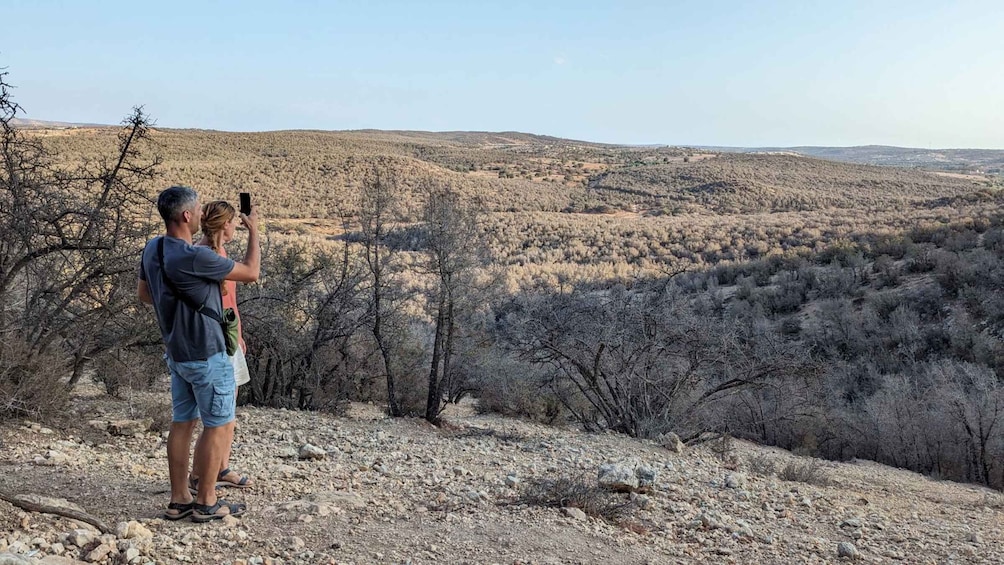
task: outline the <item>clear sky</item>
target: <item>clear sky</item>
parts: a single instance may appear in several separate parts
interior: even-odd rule
[[[160,126],[249,131],[284,129],[377,129],[520,131],[602,142],[750,146],[887,144],[920,147],[1004,147],[1004,1],[934,1],[612,1],[329,1],[156,2],[4,0],[0,16],[0,60],[29,119],[116,124],[135,105],[143,104]]]

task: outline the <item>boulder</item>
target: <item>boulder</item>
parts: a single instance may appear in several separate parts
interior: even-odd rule
[[[619,492],[630,492],[636,490],[639,486],[639,480],[635,472],[635,468],[627,465],[617,464],[604,464],[599,467],[598,478],[599,485],[607,489]]]

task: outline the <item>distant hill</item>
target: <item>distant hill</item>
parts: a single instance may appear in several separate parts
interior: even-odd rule
[[[494,211],[584,211],[599,208],[641,212],[737,213],[741,214],[871,206],[886,209],[920,206],[931,199],[956,197],[978,190],[973,184],[988,185],[988,179],[953,178],[924,171],[843,163],[791,154],[696,153],[687,149],[614,146],[515,132],[434,132],[365,130],[349,131],[285,131],[253,133],[158,129],[155,135],[167,178],[223,195],[241,185],[265,197],[273,214],[288,217],[327,217],[336,210],[345,210],[351,191],[373,167],[397,174],[405,185],[418,189],[425,181],[451,185],[478,196]],[[112,146],[116,131],[112,128],[81,128],[38,133],[70,160],[98,158],[102,147]]]
[[[12,121],[13,125],[25,129],[53,129],[76,128],[110,127],[106,124],[77,123],[40,120],[19,118],[14,118]]]
[[[913,168],[980,174],[1004,174],[1004,150],[990,149],[929,149],[874,145],[841,147],[808,146],[747,148],[721,147],[707,148],[718,151],[747,153],[770,152],[792,153],[836,161],[864,164]]]
[[[593,151],[600,155],[607,151],[657,153],[666,151],[679,152],[680,146],[718,153],[788,153],[841,162],[974,174],[1004,175],[1004,149],[929,149],[874,145],[843,147],[814,146],[770,147],[685,146],[649,145],[622,145],[593,142],[518,132],[446,131],[442,132],[362,129],[358,130],[286,130],[263,132],[229,132],[210,130],[173,130],[228,135],[328,135],[345,140],[424,146],[421,157],[434,161],[433,154],[453,160],[457,155],[444,155],[457,149],[474,150],[505,149],[509,154],[532,153],[539,157],[545,156],[554,157],[555,152],[568,149]],[[16,118],[13,124],[24,129],[63,129],[112,127],[107,124],[79,123]],[[459,165],[465,171],[480,164],[462,160],[445,165],[449,168]]]

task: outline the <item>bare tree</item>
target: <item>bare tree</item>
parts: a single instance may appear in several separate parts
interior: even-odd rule
[[[140,107],[124,120],[116,149],[110,156],[67,169],[55,166],[52,157],[38,139],[15,128],[12,122],[21,109],[11,98],[5,72],[0,72],[0,335],[23,342],[29,357],[64,351],[70,354],[71,386],[78,380],[87,361],[97,354],[138,340],[135,310],[135,286],[136,252],[151,229],[148,200],[139,189],[143,182],[154,178],[159,160],[145,158],[140,150],[149,137],[151,122]]]
[[[517,298],[500,318],[501,338],[524,359],[534,364],[554,367],[553,378],[560,382],[570,382],[586,404],[563,398],[566,408],[585,424],[596,421],[599,425],[634,436],[646,437],[672,430],[687,438],[724,425],[708,416],[707,407],[741,392],[767,386],[770,380],[796,374],[804,368],[769,328],[695,314],[692,302],[670,290],[663,292],[617,288],[602,290],[575,289],[568,293]]]
[[[434,336],[428,382],[428,390],[425,418],[432,423],[437,423],[443,407],[443,392],[455,387],[453,380],[458,377],[452,366],[457,340],[457,326],[460,310],[469,304],[463,299],[473,291],[475,273],[485,264],[486,250],[478,225],[478,209],[473,203],[465,201],[459,193],[447,187],[430,190],[423,212],[425,235],[424,247],[427,257],[427,269],[433,276],[433,291],[429,304],[434,320]]]
[[[268,267],[268,274],[263,283],[247,288],[239,304],[248,346],[252,378],[249,401],[257,405],[317,408],[314,396],[320,393],[326,397],[325,406],[346,399],[340,377],[344,376],[343,366],[352,362],[350,345],[364,327],[366,307],[363,270],[345,242],[340,250],[317,249],[295,244],[268,245],[263,261]],[[327,398],[332,386],[336,390],[332,398]]]
[[[396,418],[404,414],[396,388],[398,377],[394,347],[388,326],[395,316],[396,303],[400,293],[394,277],[393,252],[387,241],[393,223],[400,220],[400,188],[395,180],[379,170],[374,170],[364,182],[361,189],[358,212],[364,259],[370,276],[370,309],[371,331],[381,356],[386,383],[386,390],[389,413]]]

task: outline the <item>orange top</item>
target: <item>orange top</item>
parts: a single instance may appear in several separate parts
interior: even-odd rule
[[[238,333],[239,343],[243,351],[246,352],[247,348],[243,338],[242,324],[240,320],[240,315],[237,306],[237,285],[236,281],[227,280],[223,282],[227,291],[222,297],[222,305],[224,309],[229,308],[233,309],[238,318]],[[219,252],[222,257],[227,258],[227,253],[225,248],[221,246]]]

